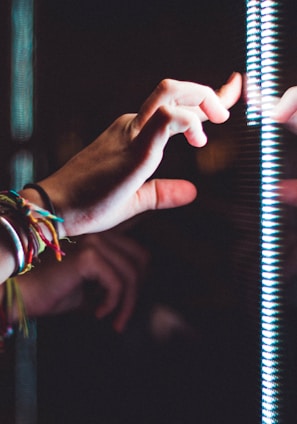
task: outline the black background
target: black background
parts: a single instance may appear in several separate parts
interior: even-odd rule
[[[201,153],[188,146],[182,136],[175,137],[168,145],[164,160],[155,175],[191,179],[199,189],[198,199],[192,205],[173,211],[145,214],[130,233],[152,253],[152,262],[134,314],[124,334],[114,334],[109,319],[98,322],[89,316],[73,314],[38,321],[38,394],[39,424],[96,424],[186,424],[255,423],[259,421],[258,355],[249,355],[258,351],[257,319],[250,316],[250,304],[244,288],[232,277],[233,255],[240,237],[231,208],[236,199],[238,170],[235,165],[240,152],[234,146],[234,129],[242,116],[241,103],[235,109],[230,124],[220,128],[207,124],[211,147],[221,138],[231,159],[221,170],[205,173],[199,166]],[[234,70],[244,72],[245,16],[244,2],[236,0],[182,1],[152,1],[38,0],[35,13],[35,131],[27,146],[36,157],[36,179],[41,178],[59,166],[79,148],[91,141],[122,113],[135,112],[161,79],[170,78],[195,81],[218,88]],[[5,188],[9,182],[9,157],[21,147],[9,139],[9,2],[3,2],[1,18],[1,131],[1,180]],[[178,334],[163,343],[156,342],[147,329],[152,308],[158,304],[169,306],[184,317],[194,332],[190,334]],[[296,30],[292,24],[289,28],[286,65],[287,85],[294,83]],[[66,142],[71,131],[78,135],[79,144],[74,146]],[[294,16],[296,5],[288,1],[287,17]]]

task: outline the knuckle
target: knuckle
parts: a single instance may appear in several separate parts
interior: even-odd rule
[[[208,86],[201,86],[203,89],[205,94],[204,97],[210,97],[215,96],[215,93],[213,89]]]
[[[161,80],[158,85],[157,87],[157,91],[159,91],[161,93],[165,93],[169,91],[171,91],[175,84],[174,80],[173,80],[169,78],[164,78],[166,79]]]

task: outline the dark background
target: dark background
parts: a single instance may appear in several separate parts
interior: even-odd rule
[[[249,379],[241,352],[239,319],[229,276],[232,224],[223,212],[230,196],[230,186],[233,175],[229,168],[221,173],[221,184],[217,175],[199,175],[194,148],[190,148],[182,137],[176,137],[166,150],[165,160],[157,171],[158,176],[187,178],[197,183],[200,193],[199,201],[190,207],[175,211],[164,211],[159,214],[146,214],[130,234],[147,247],[152,255],[151,267],[139,299],[136,311],[125,333],[120,337],[112,332],[109,321],[99,323],[76,316],[69,316],[52,321],[44,321],[39,324],[39,397],[40,419],[45,423],[155,423],[239,422],[251,422],[249,418],[254,415],[253,398],[244,399],[250,387]],[[37,10],[41,19],[37,22],[38,92],[38,121],[43,131],[41,138],[46,142],[47,156],[56,164],[62,134],[76,129],[84,143],[90,141],[120,114],[135,111],[160,80],[167,77],[195,81],[219,87],[234,70],[241,70],[243,16],[240,2],[221,1],[201,2],[183,1],[67,2],[40,2]],[[191,329],[190,335],[178,331],[163,342],[155,340],[149,329],[152,310],[157,305],[168,306],[183,317]]]
[[[166,149],[164,161],[156,172],[157,176],[185,178],[197,183],[199,197],[192,205],[175,210],[144,214],[129,233],[152,253],[152,262],[134,314],[122,336],[113,332],[110,319],[98,322],[82,313],[38,320],[38,394],[39,424],[96,424],[138,424],[257,423],[259,419],[257,296],[258,251],[246,249],[240,277],[234,263],[249,229],[243,230],[236,218],[236,205],[247,200],[240,197],[239,165],[241,159],[243,132],[239,130],[244,118],[243,106],[241,101],[234,109],[229,123],[223,127],[206,124],[210,144],[198,152],[187,144],[182,136],[174,137]],[[90,142],[122,113],[135,112],[161,79],[170,78],[194,81],[216,87],[220,86],[234,70],[244,72],[245,17],[244,2],[236,0],[182,1],[150,1],[38,0],[36,4],[35,103],[35,131],[27,146],[36,156],[36,179],[44,177],[82,147]],[[2,2],[1,33],[1,181],[5,188],[9,182],[9,158],[22,147],[10,141],[9,127],[9,2]],[[164,341],[156,340],[149,330],[151,315],[156,305],[169,307],[188,324],[189,331],[177,331]],[[293,84],[296,57],[293,39],[297,35],[294,26],[290,26],[285,73],[288,85]],[[294,16],[296,5],[288,1],[287,16]],[[253,243],[257,243],[257,227],[253,228]],[[252,274],[253,281],[246,282]]]

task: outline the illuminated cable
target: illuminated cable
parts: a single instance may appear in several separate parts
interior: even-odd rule
[[[274,105],[274,98],[279,95],[279,85],[278,76],[280,56],[279,47],[279,2],[271,0],[247,0],[247,115],[248,125],[260,125],[261,161],[261,185],[260,189],[261,203],[260,209],[261,223],[261,418],[263,424],[275,424],[281,422],[282,383],[281,379],[282,359],[281,345],[282,313],[282,278],[280,254],[281,226],[281,208],[276,193],[276,188],[281,178],[282,168],[280,158],[281,149],[279,129],[269,116]]]

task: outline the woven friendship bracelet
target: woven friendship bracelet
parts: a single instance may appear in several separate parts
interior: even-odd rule
[[[47,209],[52,215],[56,216],[56,213],[55,208],[50,198],[47,193],[39,184],[35,183],[28,183],[22,188],[25,189],[32,189],[37,191],[42,199],[45,205],[45,209]],[[53,221],[53,224],[58,234],[58,228],[57,221]]]
[[[5,285],[5,295],[3,304],[0,307],[0,351],[3,350],[4,341],[12,332],[12,317],[13,305],[16,304],[18,315],[19,327],[23,332],[25,336],[28,335],[28,330],[26,312],[20,289],[14,276],[23,274],[31,269],[33,265],[33,259],[37,259],[42,250],[47,246],[51,248],[55,253],[57,259],[59,262],[64,254],[61,250],[57,233],[54,223],[64,221],[55,215],[54,207],[47,195],[41,187],[37,186],[41,196],[48,210],[41,208],[22,197],[18,193],[13,190],[5,191],[0,192],[0,228],[4,231],[4,235],[13,247],[15,255],[15,269],[11,277],[6,280]],[[47,233],[51,234],[48,240]],[[46,228],[48,232],[44,232]]]
[[[61,260],[63,253],[61,250],[57,233],[53,223],[57,221],[63,221],[62,219],[52,214],[52,212],[44,209],[26,200],[13,190],[2,192],[0,192],[0,216],[9,221],[9,222],[21,240],[22,240],[21,234],[27,239],[26,250],[26,263],[25,272],[31,268],[33,258],[38,256],[41,251],[41,246],[43,243],[55,251],[57,260]],[[46,227],[51,235],[51,240],[46,237],[43,231]],[[9,235],[12,239],[12,234]]]

